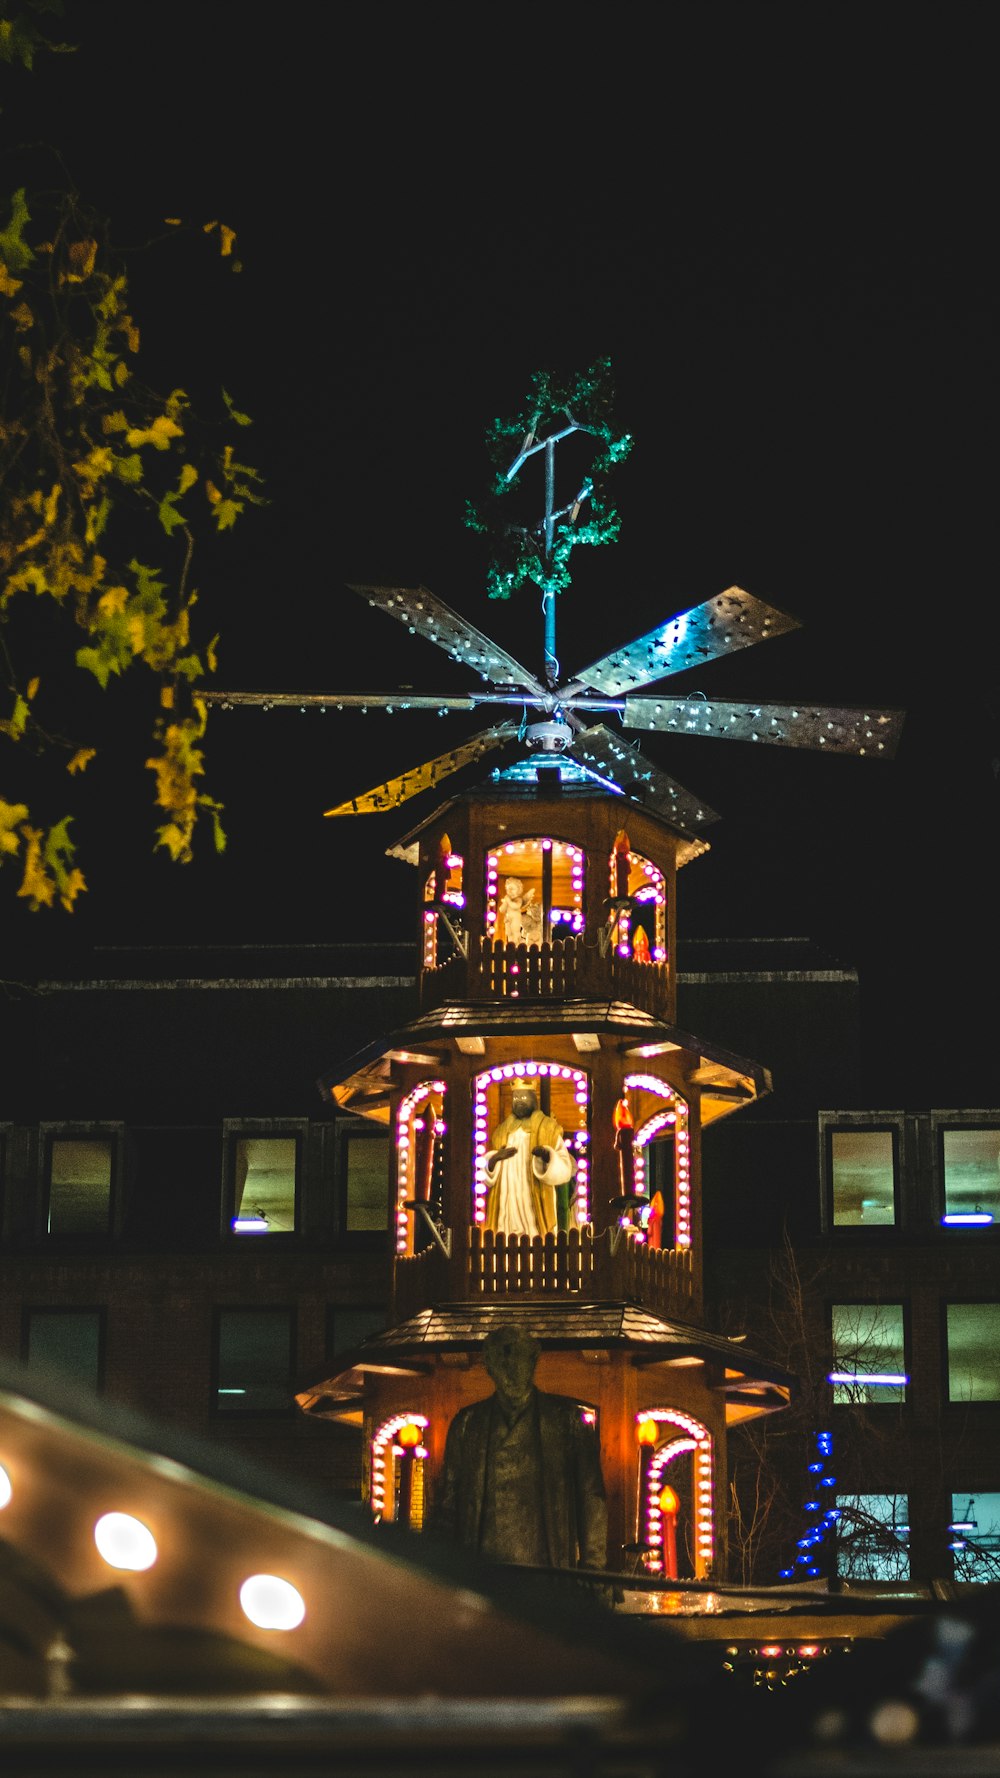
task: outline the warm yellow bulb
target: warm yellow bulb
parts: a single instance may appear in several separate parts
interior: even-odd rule
[[[399,1445],[406,1449],[414,1447],[421,1442],[422,1428],[413,1422],[405,1422],[397,1431],[395,1437]]]
[[[241,1585],[239,1597],[242,1608],[249,1621],[261,1629],[292,1630],[302,1623],[306,1613],[305,1603],[296,1588],[286,1581],[274,1575],[258,1574],[250,1577]]]
[[[636,1430],[636,1438],[639,1446],[652,1446],[656,1444],[658,1434],[656,1421],[652,1419],[639,1419]]]
[[[12,1497],[12,1489],[10,1479],[6,1470],[0,1465],[0,1509],[6,1507],[9,1503]]]
[[[100,1554],[108,1565],[116,1569],[137,1572],[148,1569],[156,1561],[158,1552],[156,1541],[147,1526],[131,1515],[116,1512],[103,1515],[95,1524],[94,1539]]]

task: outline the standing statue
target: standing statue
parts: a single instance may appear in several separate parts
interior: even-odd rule
[[[498,913],[503,922],[505,941],[516,945],[522,943],[541,943],[541,925],[542,909],[535,904],[535,891],[533,887],[525,891],[522,879],[510,875],[505,880],[505,893],[498,905]]]
[[[561,1125],[539,1109],[535,1088],[519,1082],[513,1089],[511,1114],[496,1127],[484,1160],[489,1186],[486,1208],[486,1227],[510,1234],[544,1235],[569,1224],[569,1187],[576,1170],[575,1159],[566,1146]]]
[[[540,1391],[532,1382],[541,1346],[526,1329],[516,1326],[493,1328],[483,1343],[482,1360],[494,1384],[495,1394],[457,1411],[448,1429],[440,1496],[431,1520],[432,1528],[493,1561],[544,1567],[605,1569],[607,1558],[607,1509],[597,1433],[572,1399]]]

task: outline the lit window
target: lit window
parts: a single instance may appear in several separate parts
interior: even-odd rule
[[[110,1230],[113,1145],[110,1137],[59,1136],[51,1139],[49,1147],[47,1230],[50,1235],[106,1235]]]
[[[25,1311],[23,1355],[29,1364],[45,1367],[60,1375],[64,1380],[97,1391],[101,1381],[103,1316],[101,1309],[75,1309],[47,1308]]]
[[[583,931],[584,856],[581,849],[569,843],[542,836],[508,841],[488,852],[486,863],[486,935],[507,944],[540,945],[551,940],[564,939]]]
[[[955,1402],[1000,1401],[1000,1304],[993,1302],[947,1304],[947,1351],[949,1400]]]
[[[837,1507],[841,1515],[837,1523],[837,1572],[844,1578],[875,1581],[904,1581],[910,1579],[908,1497],[904,1494],[843,1495],[837,1497]]]
[[[389,1136],[384,1134],[357,1131],[345,1134],[342,1151],[343,1205],[343,1230],[348,1235],[383,1235],[388,1231],[390,1218],[389,1191]]]
[[[942,1166],[944,1190],[944,1221],[947,1226],[974,1227],[1000,1226],[1000,1127],[987,1128],[943,1128],[942,1133]]]
[[[1000,1576],[1000,1493],[992,1492],[974,1494],[964,1493],[952,1494],[952,1520],[949,1526],[949,1545],[952,1552],[954,1577],[959,1580],[996,1583]]]
[[[834,1383],[834,1404],[886,1404],[904,1402],[906,1385],[903,1308],[897,1304],[855,1304],[834,1305],[832,1312],[833,1360],[830,1380]]]
[[[282,1308],[262,1309],[221,1309],[217,1317],[217,1372],[216,1405],[219,1410],[229,1412],[265,1412],[291,1409],[294,1401],[292,1375],[292,1313]]]
[[[232,1229],[237,1234],[269,1234],[294,1232],[296,1224],[296,1186],[298,1143],[294,1135],[240,1135],[232,1143],[234,1180]]]
[[[858,1128],[829,1129],[829,1172],[832,1194],[832,1219],[834,1228],[883,1226],[895,1224],[896,1216],[896,1133],[891,1129]]]

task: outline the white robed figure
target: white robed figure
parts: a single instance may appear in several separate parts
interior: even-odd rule
[[[489,1187],[486,1210],[486,1227],[509,1234],[544,1235],[568,1224],[569,1190],[560,1192],[558,1188],[568,1188],[575,1175],[576,1161],[568,1149],[559,1122],[539,1109],[534,1087],[518,1083],[513,1089],[511,1114],[496,1128],[484,1160]]]

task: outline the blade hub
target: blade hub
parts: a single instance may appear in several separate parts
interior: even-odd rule
[[[525,730],[524,739],[530,749],[546,752],[563,752],[573,738],[573,730],[567,722],[556,719],[529,724]]]

